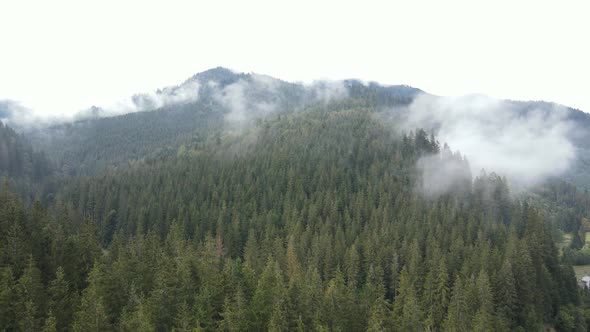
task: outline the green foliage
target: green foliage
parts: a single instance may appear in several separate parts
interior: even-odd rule
[[[10,330],[16,328],[17,311],[16,311],[14,306],[19,300],[17,293],[16,283],[11,267],[5,267],[1,269],[0,282],[0,328],[4,330]]]
[[[469,308],[467,289],[460,276],[457,276],[453,286],[452,298],[449,304],[448,314],[444,323],[444,331],[469,331],[471,322],[470,323],[469,311],[473,308]]]
[[[46,319],[42,329],[41,331],[44,332],[56,332],[58,331],[57,327],[57,323],[56,319],[51,311],[49,311],[47,319]]]
[[[53,317],[52,318],[53,323],[60,330],[66,330],[69,321],[73,315],[73,310],[77,304],[76,301],[77,296],[70,288],[68,281],[66,280],[63,268],[58,267],[55,279],[49,282],[47,290],[49,297],[49,307]]]
[[[80,305],[74,319],[72,326],[72,331],[105,331],[110,329],[109,319],[107,315],[107,309],[104,304],[104,298],[100,291],[99,285],[101,276],[100,266],[96,265],[89,274],[88,287],[83,292]]]
[[[441,154],[441,158],[459,158],[464,180],[472,177],[466,161],[439,145],[436,139],[421,129],[405,134],[393,131],[369,110],[354,106],[351,100],[313,106],[300,112],[287,112],[265,119],[239,133],[199,130],[200,139],[184,143],[183,151],[98,174],[88,168],[80,172],[94,176],[61,178],[53,197],[42,205],[26,205],[6,190],[0,193],[0,329],[12,330],[137,331],[243,331],[247,330],[406,331],[499,331],[539,328],[548,323],[563,329],[580,329],[588,319],[568,260],[561,260],[550,231],[554,221],[540,205],[510,198],[506,179],[492,173],[462,182],[451,190],[431,195],[424,192],[424,176],[416,166],[421,157]],[[75,164],[108,159],[117,164],[138,142],[129,142],[94,153],[90,145],[81,146]],[[178,142],[171,134],[166,142]]]

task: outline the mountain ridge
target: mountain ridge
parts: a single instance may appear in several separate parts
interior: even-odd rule
[[[187,102],[187,98],[183,98],[182,94],[188,92],[182,90],[194,88],[193,84],[197,83],[201,85],[209,83],[214,83],[223,88],[244,79],[252,79],[252,77],[264,77],[266,80],[305,87],[330,83],[341,84],[354,94],[351,97],[359,97],[353,93],[362,88],[379,88],[390,94],[410,95],[425,94],[437,97],[441,97],[406,84],[385,84],[375,81],[366,81],[358,79],[328,80],[315,80],[311,83],[289,82],[268,75],[252,72],[248,73],[235,71],[222,66],[218,66],[195,74],[177,85],[166,86],[151,92],[140,92],[132,95],[115,106],[113,110],[104,105],[93,105],[86,109],[76,112],[72,119],[62,119],[53,117],[49,122],[35,124],[42,127],[57,126],[71,122],[75,122],[107,117],[114,117],[140,111],[153,111],[174,104]],[[32,111],[15,100],[0,100],[0,120],[21,131],[26,131],[29,122],[39,120]],[[538,100],[522,100],[502,99],[509,103],[525,105],[525,107],[549,108],[553,106],[564,107],[576,114],[577,119],[590,118],[590,114],[580,109],[550,101]],[[171,102],[160,102],[162,98],[172,98]],[[27,120],[18,121],[21,116],[26,116]]]
[[[552,123],[557,113],[565,115],[555,118],[560,123],[575,123],[578,129],[563,133],[576,147],[575,177],[569,180],[590,184],[590,177],[586,171],[590,166],[590,115],[558,104],[546,102],[501,101],[485,97],[451,98],[436,96],[407,85],[384,86],[375,82],[364,82],[354,79],[335,81],[319,81],[309,84],[293,83],[254,73],[237,73],[221,66],[194,75],[179,85],[162,88],[152,94],[136,95],[129,99],[132,111],[110,116],[101,116],[110,112],[100,107],[89,108],[89,116],[80,116],[76,121],[57,123],[45,128],[34,128],[24,133],[32,140],[35,147],[48,152],[60,161],[62,171],[69,173],[64,168],[82,170],[88,169],[90,175],[97,170],[124,164],[131,160],[138,160],[151,156],[173,155],[180,146],[210,131],[239,131],[270,115],[303,110],[315,105],[321,108],[330,103],[340,103],[342,107],[371,109],[377,115],[386,117],[395,126],[402,126],[405,131],[420,127],[428,131],[438,132],[441,128],[441,121],[445,121],[447,112],[454,112],[455,107],[464,108],[463,113],[456,115],[462,118],[483,112],[476,108],[489,103],[500,103],[499,110],[522,127],[529,126],[528,121],[538,122],[540,116],[543,124],[532,133],[541,137],[536,131],[556,127]],[[427,107],[442,103],[444,107],[424,116],[426,120],[408,124],[407,118],[417,113],[416,101],[428,99]],[[102,151],[99,155],[86,153],[99,145]],[[474,124],[480,126],[488,120],[482,119]],[[508,124],[496,119],[500,128]],[[492,116],[496,109],[486,111]],[[86,165],[80,168],[66,165]],[[451,104],[447,105],[446,99],[451,99]],[[459,99],[459,105],[452,104]]]

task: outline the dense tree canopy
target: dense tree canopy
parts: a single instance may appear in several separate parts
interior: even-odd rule
[[[98,331],[108,330],[175,331],[315,330],[346,331],[479,331],[540,330],[545,323],[565,331],[586,331],[588,316],[581,308],[588,295],[579,291],[570,262],[561,255],[554,242],[554,229],[574,227],[553,204],[581,217],[583,192],[569,197],[557,184],[540,198],[511,196],[507,180],[491,172],[472,177],[467,161],[421,129],[399,134],[361,104],[335,102],[270,116],[237,133],[212,128],[197,139],[188,139],[171,154],[85,177],[61,177],[50,195],[41,196],[41,203],[25,204],[5,186],[0,195],[0,329]],[[445,190],[424,191],[425,177],[417,162],[428,155],[439,163],[456,162],[461,180]],[[428,181],[437,178],[436,166]]]

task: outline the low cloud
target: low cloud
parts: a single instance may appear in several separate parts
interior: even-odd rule
[[[24,106],[19,102],[12,100],[0,100],[0,120],[7,122],[11,121],[11,119],[22,116],[26,117],[32,115],[32,111],[28,108]]]
[[[193,102],[199,99],[200,83],[196,80],[191,80],[177,87],[169,87],[149,93],[136,95],[130,98],[132,104],[136,109],[136,111],[142,111],[151,110],[174,104],[186,102]]]
[[[343,81],[316,81],[308,85],[301,85],[284,82],[265,75],[250,74],[245,78],[241,78],[235,82],[221,88],[213,82],[207,84],[214,89],[213,98],[222,105],[227,108],[228,112],[224,118],[231,129],[240,131],[257,119],[263,118],[276,112],[289,111],[295,111],[303,108],[308,105],[318,103],[327,103],[348,97],[348,89]],[[288,99],[289,103],[285,104]]]
[[[341,99],[347,98],[349,94],[346,86],[344,81],[329,81],[324,80],[320,81],[315,81],[310,85],[306,86],[311,96],[312,100],[323,102],[325,103]]]
[[[42,117],[37,114],[30,108],[22,104],[21,102],[13,100],[6,99],[4,100],[0,100],[0,121],[12,127],[20,129],[38,127],[44,126],[58,121],[58,119],[53,116],[48,116]]]
[[[150,92],[137,94],[119,101],[111,105],[100,107],[94,106],[86,110],[78,112],[73,119],[79,119],[96,118],[120,115],[130,113],[155,110],[164,107],[181,103],[197,101],[199,97],[200,85],[197,80],[190,80],[178,86],[165,88]]]
[[[467,190],[471,183],[472,179],[469,164],[459,153],[453,153],[446,144],[439,154],[433,155],[428,155],[423,157],[418,160],[417,167],[421,171],[422,177],[420,191],[430,196],[436,196],[450,192],[459,192]]]
[[[247,125],[251,124],[253,120],[267,116],[277,110],[278,105],[267,96],[272,95],[276,92],[276,86],[270,81],[259,75],[255,75],[251,80],[241,79],[222,88],[217,87],[212,97],[226,109],[225,120],[228,125],[230,130],[239,131],[243,130]]]
[[[92,106],[71,115],[54,116],[50,119],[40,119],[37,113],[15,102],[5,100],[0,107],[0,119],[11,123],[29,127],[33,124],[46,125],[51,123],[84,120],[115,116],[131,113],[156,110],[178,104],[197,101],[201,98],[213,98],[213,101],[226,108],[225,119],[229,129],[241,131],[255,120],[280,111],[289,111],[302,109],[311,104],[320,103],[327,103],[348,97],[348,89],[344,81],[336,81],[322,80],[307,84],[285,82],[266,75],[254,74],[240,74],[218,68],[196,75],[179,86],[168,87],[150,92],[137,94],[120,100],[108,105]]]
[[[452,148],[467,156],[473,173],[478,175],[481,169],[507,176],[514,183],[526,186],[533,185],[551,176],[560,175],[569,168],[575,157],[575,148],[567,134],[576,129],[573,123],[566,119],[566,108],[555,105],[548,109],[526,109],[513,103],[479,95],[474,95],[454,98],[448,97],[439,97],[423,94],[415,99],[405,112],[403,125],[406,129],[421,128],[434,131],[440,141],[448,143]]]

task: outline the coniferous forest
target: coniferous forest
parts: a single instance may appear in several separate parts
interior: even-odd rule
[[[199,100],[116,117],[85,118],[76,122],[18,131],[4,124],[0,128],[0,171],[3,177],[0,193],[0,330],[11,331],[538,331],[586,331],[590,326],[590,294],[579,285],[572,264],[588,264],[583,228],[590,217],[590,196],[585,188],[558,177],[524,193],[513,191],[509,179],[491,169],[472,173],[468,157],[439,141],[433,128],[399,129],[396,116],[383,116],[383,106],[407,105],[419,91],[406,86],[390,88],[347,81],[347,98],[321,99],[321,87],[311,92],[296,84],[274,81],[271,89],[247,75],[216,69],[196,76],[226,87],[243,81],[257,83],[240,89],[246,100],[243,112],[256,115],[243,122],[215,93],[216,86],[202,84]],[[573,234],[570,242],[564,244],[564,234]],[[278,110],[266,111],[271,100]]]

